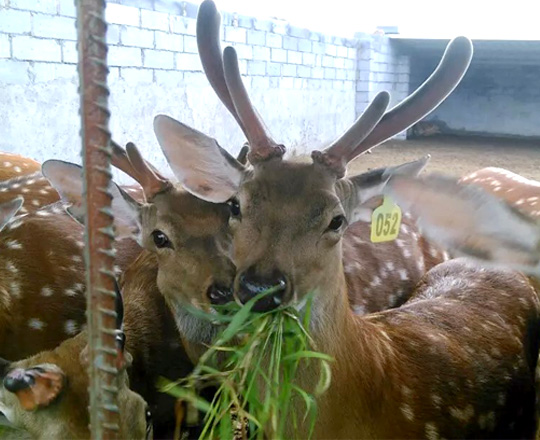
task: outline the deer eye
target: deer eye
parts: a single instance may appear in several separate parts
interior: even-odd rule
[[[230,211],[232,217],[239,217],[241,213],[239,201],[235,198],[231,198],[228,203]]]
[[[172,244],[166,234],[159,230],[154,230],[152,233],[152,237],[155,244],[157,248],[172,248]]]
[[[332,219],[330,223],[329,222],[328,230],[333,231],[338,231],[345,224],[346,220],[344,216],[343,215],[339,215],[332,218]]]

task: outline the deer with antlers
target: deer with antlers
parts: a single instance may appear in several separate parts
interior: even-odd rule
[[[172,169],[189,191],[209,202],[229,204],[233,245],[230,253],[236,266],[235,295],[242,303],[273,286],[269,299],[256,304],[264,311],[286,303],[302,308],[306,294],[315,292],[309,329],[317,348],[334,356],[330,388],[317,399],[319,409],[314,438],[400,438],[479,437],[502,438],[531,437],[535,434],[535,369],[538,355],[540,307],[537,295],[523,275],[510,271],[478,268],[465,259],[440,264],[427,274],[410,301],[403,307],[365,316],[354,315],[348,305],[348,290],[344,274],[341,244],[347,225],[370,218],[372,199],[386,193],[390,181],[392,190],[409,181],[421,181],[385,168],[345,178],[346,164],[366,150],[413,124],[437,107],[460,82],[472,58],[472,44],[464,37],[452,40],[435,72],[411,96],[386,113],[390,95],[382,91],[347,132],[325,150],[312,153],[313,163],[299,164],[283,160],[285,147],[273,141],[252,105],[243,86],[234,49],[219,50],[219,16],[213,2],[206,0],[200,6],[197,29],[201,58],[210,82],[223,102],[232,112],[248,139],[253,170],[225,158],[214,140],[163,115],[156,118],[155,127],[161,146],[179,167]],[[445,191],[442,203],[429,204],[442,189],[434,186],[430,199],[421,204],[432,216],[425,220],[439,235],[458,238],[449,244],[464,242],[474,251],[479,245],[496,246],[500,241],[467,241],[469,231],[461,227],[482,224],[476,210],[463,210],[475,201],[465,196],[466,206],[455,203],[446,211],[445,207],[452,199],[451,191]],[[515,211],[501,209],[503,202],[498,201],[488,209],[494,216],[488,225],[503,228],[509,222],[526,225]],[[300,374],[301,385],[308,388],[317,382],[318,371],[307,369]],[[521,229],[506,237],[508,248],[521,243]],[[412,188],[405,195],[414,202],[417,191]]]

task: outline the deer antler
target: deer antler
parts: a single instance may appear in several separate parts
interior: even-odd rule
[[[171,184],[168,179],[161,175],[152,165],[145,161],[138,149],[132,142],[127,143],[125,150],[114,142],[111,142],[113,152],[111,161],[113,165],[124,172],[138,182],[143,189],[146,199],[150,199],[158,193],[167,189]]]
[[[458,85],[467,71],[473,55],[473,47],[471,42],[468,38],[461,36],[450,41],[437,68],[431,75],[417,90],[387,112],[377,126],[366,139],[360,142],[354,153],[354,157],[379,144],[396,134],[408,128],[437,108]]]
[[[375,106],[375,102],[382,99],[379,94],[360,118],[337,140],[329,147],[322,152],[316,151],[312,153],[312,158],[316,161],[324,164],[339,177],[344,177],[346,164],[359,155],[412,125],[438,107],[460,82],[468,68],[472,57],[472,43],[465,37],[457,37],[449,43],[439,64],[432,74],[416,91],[377,120],[375,120],[378,114],[376,110],[381,109],[379,102]],[[374,121],[376,123],[370,127],[369,123]]]
[[[251,149],[249,156],[251,164],[277,157],[282,157],[285,151],[285,147],[276,143],[271,137],[261,118],[252,104],[241,79],[236,52],[232,47],[225,48],[222,58],[219,39],[220,16],[215,5],[212,0],[206,0],[200,5],[197,21],[197,39],[200,57],[204,70],[211,85],[220,99],[237,121],[249,142]]]
[[[347,164],[358,143],[367,137],[377,125],[383,116],[389,104],[390,96],[388,92],[383,91],[379,93],[364,112],[346,132],[328,148],[323,151],[312,151],[312,160],[327,167],[340,178],[344,176]]]

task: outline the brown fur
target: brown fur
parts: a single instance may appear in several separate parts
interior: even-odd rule
[[[520,176],[520,175],[501,168],[491,167],[487,167],[474,172],[462,177],[459,182],[476,185],[481,187],[488,192],[504,200],[530,217],[536,219],[540,219],[540,182]]]
[[[1,182],[18,177],[38,172],[41,168],[41,164],[33,159],[16,154],[4,152],[0,152],[0,182]]]
[[[0,232],[0,356],[12,360],[22,359],[43,350],[52,349],[62,341],[81,331],[86,321],[85,272],[83,256],[84,238],[84,229],[68,216],[61,205],[52,205],[36,212],[16,218]],[[123,271],[141,251],[133,240],[121,240],[116,246],[119,256],[117,260],[119,271]]]

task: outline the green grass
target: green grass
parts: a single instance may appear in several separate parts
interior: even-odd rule
[[[325,354],[314,351],[314,344],[307,331],[311,309],[311,298],[308,299],[302,313],[290,306],[263,313],[251,312],[252,307],[259,298],[272,292],[267,291],[242,306],[232,303],[214,308],[216,312],[211,314],[195,309],[189,309],[192,313],[222,325],[222,330],[213,344],[202,357],[190,376],[179,381],[171,382],[162,378],[159,384],[161,390],[193,404],[205,413],[204,426],[201,438],[219,438],[223,440],[232,438],[234,429],[230,411],[237,413],[239,420],[247,419],[249,424],[249,439],[262,439],[265,435],[282,439],[295,434],[300,426],[307,427],[310,437],[315,423],[317,411],[315,397],[326,390],[330,382],[330,362],[332,358]],[[300,368],[308,365],[318,369],[320,379],[312,391],[305,390],[298,385],[297,374]],[[217,392],[212,401],[208,402],[196,395],[200,383],[211,383],[217,387]],[[292,405],[292,401],[299,399],[302,405]]]

